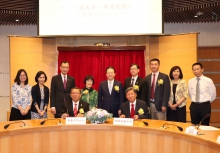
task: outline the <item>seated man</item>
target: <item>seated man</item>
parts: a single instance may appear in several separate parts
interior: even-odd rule
[[[76,87],[75,87],[70,90],[70,94],[72,101],[67,101],[62,105],[61,112],[63,112],[59,114],[61,117],[65,119],[67,117],[84,117],[84,112],[85,114],[88,110],[89,112],[89,105],[88,103],[81,100],[80,101],[81,96],[81,92],[80,88]]]
[[[136,99],[137,95],[137,94],[136,90],[132,87],[130,87],[126,89],[125,94],[126,92],[126,97],[128,100],[127,102],[123,103],[122,103],[120,108],[121,110],[121,114],[120,118],[134,118],[134,120],[139,119],[145,119],[150,118],[150,115],[147,106],[146,102],[142,101],[143,100]]]

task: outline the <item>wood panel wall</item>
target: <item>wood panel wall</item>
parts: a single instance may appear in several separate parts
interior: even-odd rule
[[[217,97],[215,101],[211,104],[212,111],[211,116],[211,122],[213,125],[220,126],[220,87],[220,50],[220,46],[213,46],[211,47],[199,47],[198,50],[198,62],[200,62],[203,64],[204,70],[204,75],[212,79],[216,87]]]
[[[160,71],[169,74],[170,68],[175,65],[179,65],[182,69],[184,74],[184,79],[187,81],[194,76],[191,69],[192,64],[197,61],[197,34],[183,34],[179,35],[155,36],[141,36],[119,37],[71,37],[49,38],[32,38],[22,37],[10,37],[10,74],[11,86],[18,69],[22,68],[26,69],[30,80],[30,84],[35,85],[34,78],[37,72],[37,71],[41,70],[45,71],[48,77],[47,86],[50,87],[50,82],[52,76],[57,74],[57,56],[58,54],[56,50],[57,46],[93,46],[94,43],[103,42],[109,43],[113,46],[119,46],[123,45],[127,46],[132,45],[137,45],[146,46],[145,54],[146,70],[146,75],[150,73],[149,64],[149,60],[154,57],[159,58],[161,62]],[[187,115],[187,120],[190,121],[190,117],[191,116]],[[189,106],[189,101],[187,105],[187,111]]]
[[[13,85],[15,76],[16,76],[18,70],[21,69],[25,69],[28,75],[29,80],[29,84],[32,86],[36,84],[35,79],[36,73],[39,71],[43,71],[46,73],[47,77],[47,82],[44,84],[50,88],[50,84],[52,76],[54,76],[57,72],[57,55],[58,55],[56,50],[55,43],[56,42],[54,38],[44,38],[22,37],[9,37],[10,41],[10,87]]]
[[[178,66],[182,69],[183,75],[183,79],[185,79],[188,84],[188,80],[194,77],[191,67],[193,63],[197,62],[197,40],[198,34],[196,33],[194,34],[173,35],[166,36],[150,37],[149,58],[150,59],[155,58],[153,57],[160,59],[161,64],[160,65],[160,72],[162,72],[169,75],[170,69],[174,66]],[[189,111],[189,107],[191,102],[189,98],[187,100],[187,121],[191,121]]]

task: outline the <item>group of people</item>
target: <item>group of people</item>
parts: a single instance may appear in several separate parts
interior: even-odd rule
[[[206,115],[211,113],[211,103],[216,99],[216,89],[211,79],[203,75],[203,67],[201,63],[195,63],[191,66],[195,77],[189,80],[187,89],[186,81],[183,78],[183,74],[181,69],[178,65],[171,68],[169,76],[159,71],[160,63],[159,59],[155,58],[150,60],[149,65],[152,72],[143,79],[138,75],[140,68],[138,64],[131,64],[130,69],[131,77],[125,79],[123,87],[122,83],[114,79],[116,74],[114,67],[110,66],[106,68],[106,74],[107,80],[100,83],[98,92],[94,89],[92,87],[94,80],[93,76],[87,75],[84,80],[85,87],[82,89],[76,87],[74,78],[68,75],[69,67],[69,63],[66,61],[61,62],[60,69],[62,73],[52,77],[50,91],[44,84],[47,80],[47,76],[43,71],[39,71],[36,75],[35,80],[37,84],[31,88],[31,87],[28,83],[28,77],[26,71],[23,69],[19,70],[14,81],[15,82],[12,87],[12,100],[13,102],[11,110],[10,120],[17,120],[32,119],[47,118],[47,110],[50,98],[50,109],[52,114],[57,118],[65,118],[69,116],[81,117],[88,111],[94,108],[102,108],[113,114],[113,117],[130,118],[138,119],[149,118],[159,120],[165,120],[181,122],[186,122],[186,100],[189,94],[191,101],[190,110],[191,120],[193,124],[199,124]],[[202,124],[209,125],[210,116],[204,119]]]

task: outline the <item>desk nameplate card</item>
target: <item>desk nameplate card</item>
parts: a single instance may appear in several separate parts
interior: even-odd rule
[[[122,125],[129,126],[133,126],[133,118],[114,118],[113,125]]]
[[[78,125],[81,124],[79,125],[86,124],[86,117],[66,117],[66,125],[69,125],[76,124]]]

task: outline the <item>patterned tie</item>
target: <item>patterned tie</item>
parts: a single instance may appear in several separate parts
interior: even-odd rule
[[[77,115],[77,104],[75,102],[74,113],[74,117],[78,116]]]
[[[154,95],[155,87],[155,74],[153,74],[153,79],[151,87],[151,90],[150,99],[154,99]]]
[[[134,104],[131,104],[131,107],[130,118],[133,118],[135,113],[133,112],[135,112],[134,109]]]
[[[109,87],[108,85],[110,95],[111,95],[112,89],[112,81],[109,81]]]
[[[64,80],[63,85],[64,83],[64,89],[66,89],[66,85],[67,81],[66,82],[66,77],[64,75]]]
[[[199,102],[200,94],[200,83],[199,82],[200,78],[197,78],[196,91],[196,100],[195,98],[196,102]]]
[[[130,85],[132,88],[134,84],[134,79],[132,79],[132,81]]]

